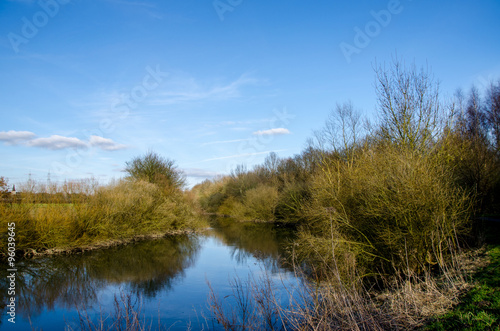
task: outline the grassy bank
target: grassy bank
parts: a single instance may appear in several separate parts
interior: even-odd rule
[[[227,330],[375,330],[498,330],[500,326],[500,246],[489,240],[488,246],[466,250],[456,255],[453,262],[448,264],[438,272],[429,269],[419,273],[386,277],[383,284],[376,285],[362,280],[352,267],[349,281],[333,267],[321,280],[310,277],[310,273],[300,273],[305,270],[296,265],[294,270],[307,281],[295,287],[286,288],[286,295],[279,291],[278,281],[272,276],[266,275],[246,280],[234,279],[231,283],[233,294],[222,298],[210,287],[209,307],[214,318]]]
[[[38,203],[35,195],[26,195],[17,203],[0,203],[0,236],[5,237],[9,223],[15,223],[16,249],[23,254],[38,255],[41,251],[50,252],[70,252],[78,248],[90,249],[94,247],[103,247],[151,236],[196,229],[203,225],[203,221],[198,216],[189,200],[183,192],[177,191],[165,194],[156,185],[143,181],[122,180],[114,184],[96,188],[95,192],[78,198],[68,203],[59,203],[45,199],[44,203]],[[2,247],[1,254],[6,255],[6,247]]]
[[[457,304],[450,310],[445,313],[431,319],[425,328],[427,330],[500,330],[500,238],[498,235],[500,232],[500,221],[489,221],[484,228],[487,246],[482,258],[486,263],[476,270],[467,281],[471,286],[462,295],[459,299]]]
[[[489,247],[487,254],[490,260],[489,265],[483,268],[472,277],[473,288],[460,298],[459,304],[452,310],[443,315],[436,318],[424,329],[429,330],[500,330],[500,246]]]
[[[31,255],[54,252],[71,252],[83,249],[91,249],[173,233],[184,232],[197,229],[206,225],[195,207],[193,200],[182,189],[182,179],[174,168],[155,170],[154,164],[147,169],[148,177],[143,175],[140,169],[127,178],[102,186],[91,180],[72,182],[66,182],[62,185],[38,183],[30,179],[25,185],[20,185],[20,192],[14,200],[8,193],[4,193],[5,199],[0,205],[0,237],[7,238],[8,224],[15,224],[16,249],[18,254]],[[147,161],[154,157],[162,165],[163,160],[154,154],[150,153],[138,161]],[[7,245],[1,245],[0,254],[5,257],[7,252]],[[174,177],[173,181],[168,176]]]

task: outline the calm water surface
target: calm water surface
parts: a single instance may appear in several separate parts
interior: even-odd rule
[[[298,281],[281,261],[285,254],[285,244],[292,236],[290,230],[267,224],[241,224],[223,219],[215,223],[212,228],[199,235],[179,236],[83,254],[26,261],[17,263],[16,324],[9,323],[6,312],[7,294],[5,266],[1,266],[0,297],[0,308],[2,312],[0,330],[30,330],[32,326],[38,330],[63,330],[69,327],[79,329],[79,313],[96,320],[101,315],[105,317],[114,311],[115,298],[130,295],[133,303],[141,309],[145,318],[155,329],[160,321],[163,327],[172,330],[183,330],[190,326],[194,331],[203,328],[217,329],[217,324],[212,320],[207,308],[209,290],[207,280],[221,298],[232,294],[229,281],[238,277],[243,281],[247,281],[250,274],[257,279],[265,273],[275,280],[278,288],[284,284],[296,285]]]

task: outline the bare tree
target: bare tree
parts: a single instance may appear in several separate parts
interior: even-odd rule
[[[235,169],[231,170],[231,177],[235,178],[239,178],[243,176],[248,173],[248,170],[246,165],[244,164],[238,164]]]
[[[500,80],[495,83],[491,84],[487,92],[486,109],[487,121],[493,136],[493,140],[498,153],[500,150]]]
[[[332,111],[326,121],[324,126],[320,131],[316,131],[315,134],[317,145],[310,143],[310,148],[317,149],[324,151],[333,151],[345,157],[348,161],[352,161],[354,155],[354,151],[359,141],[362,132],[361,129],[360,112],[355,109],[351,101],[349,101],[342,104],[337,103],[335,110]]]
[[[275,152],[272,152],[265,158],[264,163],[264,167],[269,174],[273,176],[274,175],[276,175],[280,161],[279,157],[278,156]]]
[[[438,116],[440,111],[439,94],[439,84],[435,82],[428,70],[423,68],[417,69],[414,63],[408,67],[398,60],[394,60],[389,69],[377,65],[375,69],[376,77],[376,90],[378,101],[378,106],[381,116],[381,130],[383,137],[404,147],[414,150],[418,150],[430,143],[436,133]]]
[[[9,193],[8,180],[3,177],[0,177],[0,198],[3,198],[7,197],[8,193]]]
[[[471,139],[486,139],[486,116],[482,109],[481,100],[478,89],[474,85],[470,91],[469,98],[467,102],[465,113],[465,121],[466,129],[467,133]]]

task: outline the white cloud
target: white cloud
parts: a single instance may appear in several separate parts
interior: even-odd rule
[[[25,131],[15,131],[11,130],[7,132],[3,131],[0,132],[0,141],[4,141],[7,144],[11,145],[15,145],[32,139],[36,136],[33,132]]]
[[[218,173],[216,172],[206,170],[197,168],[189,168],[183,170],[184,174],[188,177],[201,178],[210,178],[214,177],[218,175]]]
[[[11,130],[9,131],[0,131],[0,142],[3,142],[8,145],[19,145],[21,144],[26,146],[42,148],[53,150],[59,150],[71,148],[74,149],[85,149],[91,147],[99,148],[105,151],[114,151],[127,148],[126,145],[116,143],[111,139],[105,138],[98,136],[92,135],[88,142],[75,137],[68,137],[57,135],[53,135],[49,137],[35,138],[36,134],[29,131],[17,131]]]
[[[99,136],[92,135],[89,140],[89,145],[93,147],[97,147],[103,149],[101,150],[110,151],[114,151],[123,149],[127,148],[127,146],[122,144],[119,144],[110,139],[101,137]]]
[[[253,132],[253,135],[260,135],[258,136],[267,135],[280,135],[289,134],[291,133],[288,129],[284,128],[276,128],[272,129]]]
[[[53,135],[47,138],[38,138],[31,140],[27,142],[28,145],[34,147],[44,148],[52,150],[59,150],[69,148],[80,149],[84,149],[88,147],[87,143],[77,138],[73,137],[66,137],[57,135]]]

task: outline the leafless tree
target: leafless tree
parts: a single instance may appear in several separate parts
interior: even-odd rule
[[[500,150],[500,80],[495,83],[491,83],[491,84],[487,92],[486,105],[486,112],[488,124],[491,129],[494,143],[498,153]]]
[[[417,69],[414,63],[408,67],[399,60],[394,60],[388,69],[383,66],[375,66],[376,80],[376,90],[381,120],[381,130],[383,137],[406,148],[417,150],[429,144],[436,133],[440,109],[439,94],[439,84],[433,78],[426,68]]]
[[[335,109],[330,114],[325,123],[324,127],[320,130],[315,132],[316,144],[310,142],[309,147],[313,149],[318,149],[324,151],[332,151],[344,157],[350,163],[354,157],[354,151],[362,134],[360,117],[361,118],[360,112],[355,109],[351,101],[349,101],[342,104],[337,104]]]

